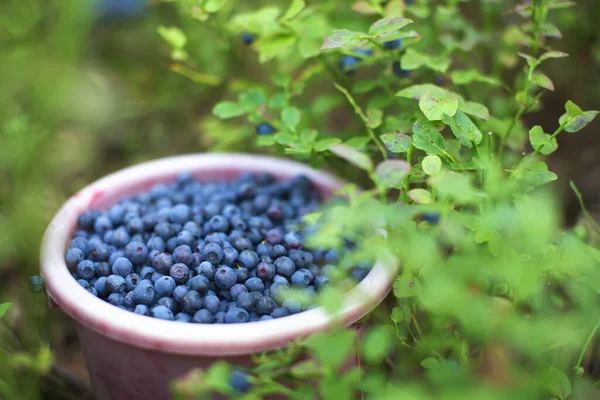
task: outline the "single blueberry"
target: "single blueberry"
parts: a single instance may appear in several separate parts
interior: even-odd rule
[[[175,288],[173,292],[173,298],[179,303],[183,302],[183,297],[188,293],[190,289],[189,287],[184,285],[180,285]]]
[[[203,302],[201,297],[199,293],[195,291],[191,290],[182,298],[181,304],[182,307],[185,312],[191,315],[195,314],[198,310],[202,308]]]
[[[245,309],[238,307],[233,307],[227,311],[225,317],[224,322],[228,324],[248,322],[249,318],[249,313]]]
[[[291,314],[295,314],[301,312],[302,308],[301,304],[297,300],[289,298],[290,299],[287,299],[283,302],[282,307],[287,309]]]
[[[152,276],[155,272],[154,268],[153,268],[149,266],[144,266],[139,270],[139,274],[143,280],[151,280],[152,278]]]
[[[271,317],[274,318],[279,318],[287,316],[290,314],[286,307],[278,307],[274,309],[273,310],[270,314]]]
[[[287,256],[288,253],[286,248],[282,245],[281,244],[277,244],[273,246],[273,249],[271,253],[271,258],[276,259],[283,256]]]
[[[199,323],[209,324],[214,322],[214,317],[213,313],[206,309],[199,309],[194,315],[192,319],[192,322]]]
[[[240,307],[250,312],[254,310],[254,304],[255,300],[254,296],[250,293],[246,292],[242,292],[238,297],[236,301],[239,307]]]
[[[152,282],[148,280],[141,280],[136,286],[133,291],[133,299],[135,303],[150,306],[153,304],[156,294],[154,286]]]
[[[258,124],[256,127],[256,134],[259,135],[269,135],[274,133],[275,132],[275,128],[271,124],[263,122],[263,123]]]
[[[95,265],[93,261],[87,260],[83,260],[77,264],[77,273],[81,279],[87,280],[88,281],[94,278],[95,276]]]
[[[148,254],[148,249],[145,244],[138,241],[133,241],[126,245],[125,250],[125,254],[128,259],[134,264],[141,264],[145,262],[147,258]]]
[[[238,262],[241,266],[250,270],[254,269],[257,265],[260,259],[257,253],[251,250],[243,250],[239,255]]]
[[[352,50],[356,53],[365,56],[372,56],[373,54],[373,50],[371,49],[360,49],[359,48]]]
[[[276,272],[276,268],[275,267],[272,263],[266,262],[262,262],[257,265],[256,271],[257,277],[263,280],[270,280],[274,278]]]
[[[130,218],[127,223],[127,229],[130,234],[134,234],[143,232],[144,230],[144,224],[142,219],[138,216],[135,217],[131,218]]]
[[[177,322],[191,322],[192,320],[192,318],[189,314],[181,312],[181,313],[176,314],[174,317],[174,321]]]
[[[285,245],[288,249],[297,249],[301,247],[302,243],[300,237],[297,233],[293,232],[289,232],[284,235],[283,241]]]
[[[303,287],[307,287],[310,283],[312,281],[312,277],[304,270],[299,270],[295,272],[294,272],[291,277],[291,281],[294,286]]]
[[[392,68],[393,74],[399,77],[406,77],[410,75],[411,71],[409,70],[405,70],[401,68],[401,64],[399,62],[395,62],[392,64]]]
[[[223,258],[222,262],[226,265],[232,267],[237,260],[238,260],[239,254],[239,253],[235,248],[231,247],[226,247],[224,248],[223,249]]]
[[[139,304],[137,305],[136,305],[134,310],[133,312],[140,315],[144,315],[146,316],[150,315],[150,310],[147,305],[143,304]]]
[[[258,315],[266,315],[270,314],[275,307],[275,303],[272,298],[264,296],[255,299],[255,310]]]
[[[220,215],[216,215],[212,217],[211,217],[209,221],[210,227],[213,232],[225,232],[229,230],[229,222],[224,216]]]
[[[395,39],[393,40],[387,41],[383,43],[383,46],[387,49],[388,49],[392,50],[397,49],[401,46],[402,42],[402,39]]]
[[[166,243],[164,239],[158,236],[152,236],[148,241],[146,245],[147,245],[148,250],[156,250],[160,252],[164,252],[166,249]]]
[[[350,75],[354,73],[355,66],[356,67],[359,63],[359,58],[352,56],[345,56],[341,59],[340,64],[340,68],[348,75]]]
[[[109,303],[115,306],[122,306],[124,302],[124,298],[122,294],[118,293],[112,293],[108,296],[107,300]]]
[[[235,284],[237,280],[237,276],[235,272],[229,267],[225,266],[222,266],[217,269],[215,276],[215,282],[218,287],[222,289],[229,289]]]
[[[69,270],[73,272],[76,270],[79,263],[84,260],[84,255],[80,248],[70,248],[67,252],[65,257],[65,261]]]
[[[175,301],[173,297],[163,297],[158,300],[156,304],[164,306],[168,308],[173,314],[177,314],[179,311],[179,304]]]
[[[272,319],[274,318],[269,315],[262,315],[259,319],[259,321],[261,321],[274,320]]]
[[[132,272],[133,266],[131,262],[128,258],[122,257],[121,257],[116,260],[112,266],[112,273],[124,277],[125,277]]]
[[[173,236],[176,233],[169,222],[163,221],[164,222],[160,222],[154,227],[154,231],[156,235],[160,237],[164,240],[166,240]]]
[[[214,322],[220,324],[224,323],[225,321],[226,312],[224,311],[219,311],[214,314],[215,320]]]
[[[297,268],[304,268],[308,266],[313,263],[313,257],[311,253],[306,251],[295,249],[291,249],[288,253],[288,257],[292,260]]]
[[[152,308],[150,313],[152,317],[165,320],[174,320],[174,316],[171,310],[165,306],[159,305],[153,308]]]
[[[223,250],[221,246],[215,243],[207,243],[203,248],[201,253],[205,260],[209,261],[214,265],[218,264],[222,261],[223,257]]]
[[[156,281],[154,285],[154,290],[155,288],[156,294],[160,297],[171,296],[176,286],[176,282],[172,277],[168,276],[163,276]]]
[[[246,288],[250,291],[255,291],[255,290],[259,291],[263,291],[265,289],[263,281],[259,278],[257,277],[253,277],[255,278],[249,278],[245,283]]]
[[[245,292],[249,292],[246,286],[242,284],[238,283],[235,283],[230,289],[230,293],[233,300],[235,301],[241,293]]]
[[[296,271],[296,267],[293,261],[289,258],[285,256],[281,256],[275,260],[274,265],[278,274],[288,277],[291,277],[294,272]]]
[[[440,219],[440,215],[437,213],[433,212],[429,212],[422,215],[422,220],[428,222],[429,224],[434,225],[438,224]]]
[[[78,220],[78,226],[82,229],[86,230],[90,230],[94,227],[94,223],[98,215],[97,211],[92,210],[88,210],[79,215]]]
[[[317,290],[319,290],[323,287],[329,283],[329,278],[325,275],[318,275],[314,280],[314,285]]]
[[[158,253],[152,261],[152,266],[156,272],[163,274],[168,273],[170,269],[174,262],[172,256],[166,253]]]
[[[172,223],[176,223],[183,224],[190,220],[191,210],[189,206],[185,204],[178,204],[171,208],[169,214],[169,218]]]
[[[124,297],[123,305],[127,308],[133,310],[135,306],[135,303],[133,297],[133,291],[129,291]]]
[[[250,34],[252,33],[244,32],[241,37],[244,44],[249,45],[253,43],[255,39],[254,35]]]
[[[94,225],[94,231],[99,234],[102,234],[109,230],[113,228],[113,224],[109,217],[105,215],[101,215],[95,220]]]
[[[213,295],[208,295],[204,297],[203,302],[203,308],[209,311],[214,314],[220,310],[220,301],[217,296]]]
[[[132,274],[128,274],[125,278],[127,289],[128,291],[132,291],[142,279],[139,275],[135,273],[130,273]]]
[[[206,294],[208,290],[209,281],[205,276],[199,275],[189,279],[187,283],[190,289],[198,292],[202,295]]]

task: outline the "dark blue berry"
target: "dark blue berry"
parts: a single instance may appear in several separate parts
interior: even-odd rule
[[[174,316],[174,321],[177,322],[185,322],[187,323],[192,321],[192,317],[188,314],[186,313],[179,313]]]
[[[94,226],[95,221],[97,217],[97,212],[92,210],[90,210],[83,212],[78,218],[78,226],[82,229],[87,230],[91,230]]]
[[[237,276],[235,272],[229,267],[225,266],[220,266],[217,270],[215,274],[215,282],[218,287],[222,289],[230,289],[237,281]]]
[[[359,58],[352,56],[345,56],[341,59],[340,64],[340,68],[348,75],[354,74],[354,70],[359,63]]]
[[[398,62],[394,62],[392,65],[392,70],[394,74],[395,75],[399,77],[406,77],[410,75],[411,71],[402,69],[400,63]]]
[[[161,305],[167,307],[174,314],[178,313],[179,311],[179,304],[175,301],[173,297],[162,297],[157,301],[157,305]]]
[[[183,224],[189,221],[190,217],[191,211],[189,206],[185,204],[178,204],[171,208],[169,214],[169,218],[172,223],[176,223]]]
[[[262,122],[256,126],[256,134],[261,135],[269,135],[274,133],[275,129],[271,124]]]
[[[296,267],[293,261],[287,257],[283,256],[275,259],[274,265],[278,274],[288,277],[291,277],[294,272],[296,271]]]
[[[207,293],[209,284],[209,280],[205,277],[201,275],[199,275],[189,279],[189,280],[187,284],[191,290],[197,291],[198,292],[202,295],[206,294]]]
[[[70,248],[67,252],[65,259],[67,266],[71,272],[72,272],[76,271],[78,264],[84,259],[84,255],[80,248]]]
[[[422,220],[427,222],[432,225],[434,225],[438,224],[440,219],[440,215],[437,213],[433,212],[429,212],[422,215]]]
[[[169,272],[169,276],[174,280],[177,285],[185,284],[189,279],[190,273],[189,267],[182,263],[177,263],[172,265]]]
[[[152,261],[152,266],[156,272],[163,274],[168,273],[170,269],[173,264],[173,260],[172,256],[166,253],[158,253]]]
[[[201,253],[205,260],[209,261],[214,265],[219,264],[223,258],[223,250],[221,246],[215,243],[207,243],[203,248]]]
[[[144,315],[146,316],[150,315],[150,310],[147,305],[141,304],[139,304],[135,306],[135,308],[133,312],[140,315]]]
[[[250,312],[254,310],[254,305],[255,299],[253,295],[247,292],[242,292],[238,297],[235,302],[239,305],[238,306]]]
[[[172,311],[168,308],[167,307],[162,305],[159,305],[151,309],[150,313],[152,317],[165,320],[174,320],[174,316]]]
[[[171,296],[176,286],[176,282],[172,277],[168,276],[163,276],[157,280],[154,285],[154,290],[155,288],[156,294],[160,297]]]
[[[214,314],[215,319],[215,323],[216,323],[220,324],[225,323],[225,319],[226,313],[225,311],[219,311]]]
[[[214,322],[214,314],[209,311],[205,309],[199,309],[194,315],[192,319],[192,322],[209,324]]]
[[[272,298],[264,296],[261,297],[256,299],[255,300],[255,310],[258,315],[266,315],[270,314],[275,307],[275,304]]]
[[[220,310],[220,301],[217,296],[213,295],[207,295],[203,300],[203,308],[209,311],[214,314]]]
[[[289,314],[294,314],[298,313],[302,311],[302,307],[300,303],[297,300],[289,298],[290,299],[287,299],[283,302],[282,307],[286,309],[291,313]]]
[[[202,308],[203,303],[202,298],[198,292],[191,290],[182,298],[181,304],[182,307],[185,312],[191,315],[195,314],[198,310]]]
[[[138,274],[132,273],[128,274],[125,278],[127,289],[128,291],[132,291],[142,279]]]
[[[329,283],[329,279],[327,276],[323,275],[318,275],[314,280],[314,285],[317,290],[321,289],[323,287]]]
[[[312,279],[312,278],[307,271],[303,270],[298,270],[292,274],[291,279],[292,284],[299,287],[306,287],[311,283]]]
[[[101,215],[95,220],[94,225],[94,231],[99,234],[102,234],[109,230],[113,228],[113,224],[109,217],[105,215]]]
[[[116,260],[112,266],[112,273],[124,277],[125,277],[132,272],[133,266],[131,262],[128,258],[122,257],[121,257]]]
[[[179,285],[181,286],[177,286],[173,292],[173,298],[179,303],[183,302],[182,301],[184,296],[188,293],[190,289],[189,287],[184,285]]]
[[[289,249],[297,249],[301,247],[302,243],[300,238],[298,234],[294,232],[289,232],[284,235],[283,242],[284,240],[284,245]]]
[[[148,254],[148,249],[145,244],[138,241],[131,241],[125,248],[125,255],[132,263],[137,265],[145,262],[147,258]]]
[[[253,277],[255,278],[249,278],[245,283],[246,288],[250,291],[262,291],[265,289],[263,281],[259,278],[257,277]]]
[[[108,296],[107,301],[111,304],[117,306],[122,306],[124,302],[124,298],[122,294],[120,293],[112,293]]]
[[[270,314],[271,317],[274,318],[279,318],[287,316],[290,314],[288,310],[284,307],[278,307],[274,309],[273,310]]]
[[[95,277],[95,265],[93,261],[88,260],[84,260],[77,264],[77,273],[81,279],[83,279],[87,281],[89,281]]]
[[[251,34],[247,32],[244,32],[241,37],[243,42],[244,43],[248,45],[252,44],[253,43],[255,39],[254,35]]]
[[[270,280],[275,276],[276,270],[275,266],[271,263],[267,262],[262,262],[257,265],[256,271],[257,277],[265,281]]]
[[[388,41],[387,41],[383,43],[383,46],[388,49],[392,50],[397,49],[401,46],[402,42],[402,39],[396,39]]]
[[[235,301],[241,293],[245,292],[249,292],[246,286],[242,284],[238,283],[235,283],[230,289],[230,293],[233,300]]]
[[[228,324],[248,322],[249,318],[249,313],[245,309],[238,307],[233,307],[227,311],[225,317],[224,322]]]
[[[153,304],[156,294],[154,286],[152,282],[148,280],[141,280],[136,286],[133,291],[133,298],[135,303],[139,304],[143,304],[149,306]]]
[[[250,270],[254,269],[257,265],[260,259],[257,253],[251,250],[244,250],[239,254],[238,261],[241,266]]]

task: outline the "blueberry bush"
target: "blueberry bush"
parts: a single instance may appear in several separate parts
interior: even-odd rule
[[[217,392],[233,396],[240,391],[249,399],[278,393],[290,398],[350,399],[505,398],[593,398],[599,391],[583,362],[590,357],[590,345],[600,326],[598,307],[600,252],[590,244],[600,227],[587,216],[576,227],[566,230],[559,217],[555,195],[547,187],[557,179],[544,160],[558,149],[561,135],[579,134],[598,114],[596,110],[584,110],[570,100],[553,120],[528,128],[523,117],[541,107],[545,93],[556,90],[544,67],[568,56],[555,40],[562,35],[549,16],[575,4],[563,1],[539,0],[512,5],[507,2],[480,2],[476,22],[462,12],[460,1],[403,1],[309,2],[295,0],[286,5],[275,2],[259,6],[228,1],[176,2],[180,12],[220,33],[214,52],[249,46],[243,57],[248,68],[233,77],[215,76],[214,81],[227,80],[227,90],[204,126],[216,149],[248,149],[250,145],[270,154],[286,154],[320,168],[334,168],[351,182],[339,192],[350,200],[333,204],[305,217],[320,227],[310,239],[314,245],[342,250],[350,240],[356,246],[339,263],[343,271],[365,258],[377,259],[392,254],[402,266],[389,298],[358,324],[366,328],[359,341],[350,327],[312,336],[279,351],[254,356],[257,366],[246,372],[241,386],[238,370],[230,386],[231,367],[221,362],[205,372],[195,371],[175,386],[182,399]],[[158,31],[171,48],[172,70],[203,74],[202,67],[188,50],[186,32],[178,27],[161,26]],[[320,296],[321,304],[334,314],[344,289],[334,287]],[[351,109],[355,116],[339,115],[339,108]],[[357,367],[343,368],[348,358],[356,360]]]
[[[276,393],[296,399],[596,399],[599,395],[600,375],[599,334],[600,228],[594,218],[597,204],[597,104],[600,70],[600,3],[593,1],[545,0],[267,0],[252,1],[216,0],[7,0],[0,3],[0,365],[0,399],[91,399],[70,321],[59,313],[49,313],[43,293],[31,291],[27,279],[39,271],[38,248],[43,230],[62,203],[88,182],[135,162],[181,153],[212,151],[260,153],[293,158],[327,170],[351,182],[338,193],[348,201],[327,204],[304,219],[321,227],[309,240],[313,246],[340,250],[340,279],[362,260],[394,257],[401,267],[390,294],[372,313],[351,327],[341,327],[293,343],[284,349],[253,356],[256,366],[248,370],[219,362],[207,371],[194,371],[172,385],[175,398],[207,398],[209,393],[254,400]],[[345,287],[331,286],[317,300],[334,315]]]

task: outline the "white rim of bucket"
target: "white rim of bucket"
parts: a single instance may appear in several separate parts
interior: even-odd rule
[[[393,257],[383,257],[377,261],[365,278],[355,287],[344,295],[342,307],[336,315],[331,315],[321,307],[273,320],[235,324],[202,324],[167,321],[140,315],[116,307],[90,294],[73,279],[64,261],[64,255],[77,224],[77,218],[81,212],[100,204],[99,209],[115,203],[121,198],[147,189],[155,183],[172,181],[181,172],[192,172],[196,178],[210,179],[220,173],[228,173],[232,176],[245,172],[257,173],[267,172],[281,178],[304,174],[321,189],[333,191],[345,184],[330,174],[315,170],[304,164],[272,157],[255,155],[211,153],[186,155],[159,159],[132,166],[108,175],[85,187],[66,202],[51,222],[44,235],[41,248],[41,269],[48,295],[58,306],[75,320],[107,337],[131,346],[178,354],[216,356],[233,356],[255,353],[282,347],[298,338],[322,331],[336,324],[352,324],[367,314],[381,302],[389,292],[398,267]]]

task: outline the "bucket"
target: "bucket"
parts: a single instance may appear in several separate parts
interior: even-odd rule
[[[245,172],[273,174],[277,179],[290,178],[299,174],[305,174],[326,199],[344,183],[328,173],[315,170],[304,164],[265,156],[234,154],[199,154],[165,158],[136,165],[111,174],[87,186],[67,201],[50,223],[43,238],[41,250],[41,271],[44,278],[50,306],[60,308],[74,320],[91,379],[94,392],[98,400],[170,400],[169,383],[195,368],[204,369],[220,359],[244,367],[252,367],[251,354],[283,347],[301,337],[326,330],[335,323],[352,324],[370,312],[388,294],[398,266],[391,260],[378,260],[364,279],[346,295],[339,313],[334,318],[321,307],[277,319],[239,324],[205,324],[181,323],[142,316],[116,307],[90,294],[73,279],[64,261],[64,255],[77,225],[78,216],[89,208],[106,209],[123,198],[148,190],[155,184],[173,182],[179,173],[190,172],[199,180],[232,179]]]

